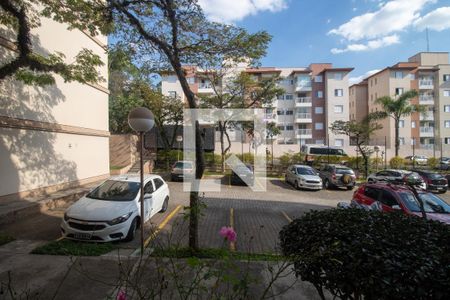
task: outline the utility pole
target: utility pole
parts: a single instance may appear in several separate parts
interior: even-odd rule
[[[429,36],[428,27],[426,27],[426,36],[427,48],[427,52],[431,51],[429,49]]]

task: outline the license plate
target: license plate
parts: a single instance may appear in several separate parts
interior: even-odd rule
[[[87,233],[75,233],[74,236],[76,239],[89,240],[91,239],[92,235],[93,234]]]

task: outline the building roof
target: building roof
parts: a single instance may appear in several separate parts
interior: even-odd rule
[[[259,73],[281,73],[281,70],[277,69],[274,67],[261,67],[259,68],[249,68],[245,69],[245,72],[250,73],[256,74]]]

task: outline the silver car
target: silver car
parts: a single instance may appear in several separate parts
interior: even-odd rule
[[[315,190],[322,190],[322,181],[315,169],[309,166],[305,165],[292,165],[288,167],[285,176],[285,182],[291,184],[296,188],[299,189],[301,188]]]

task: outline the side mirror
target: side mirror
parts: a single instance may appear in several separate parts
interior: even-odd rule
[[[398,205],[394,205],[393,204],[392,209],[397,210],[401,210],[401,207]]]

